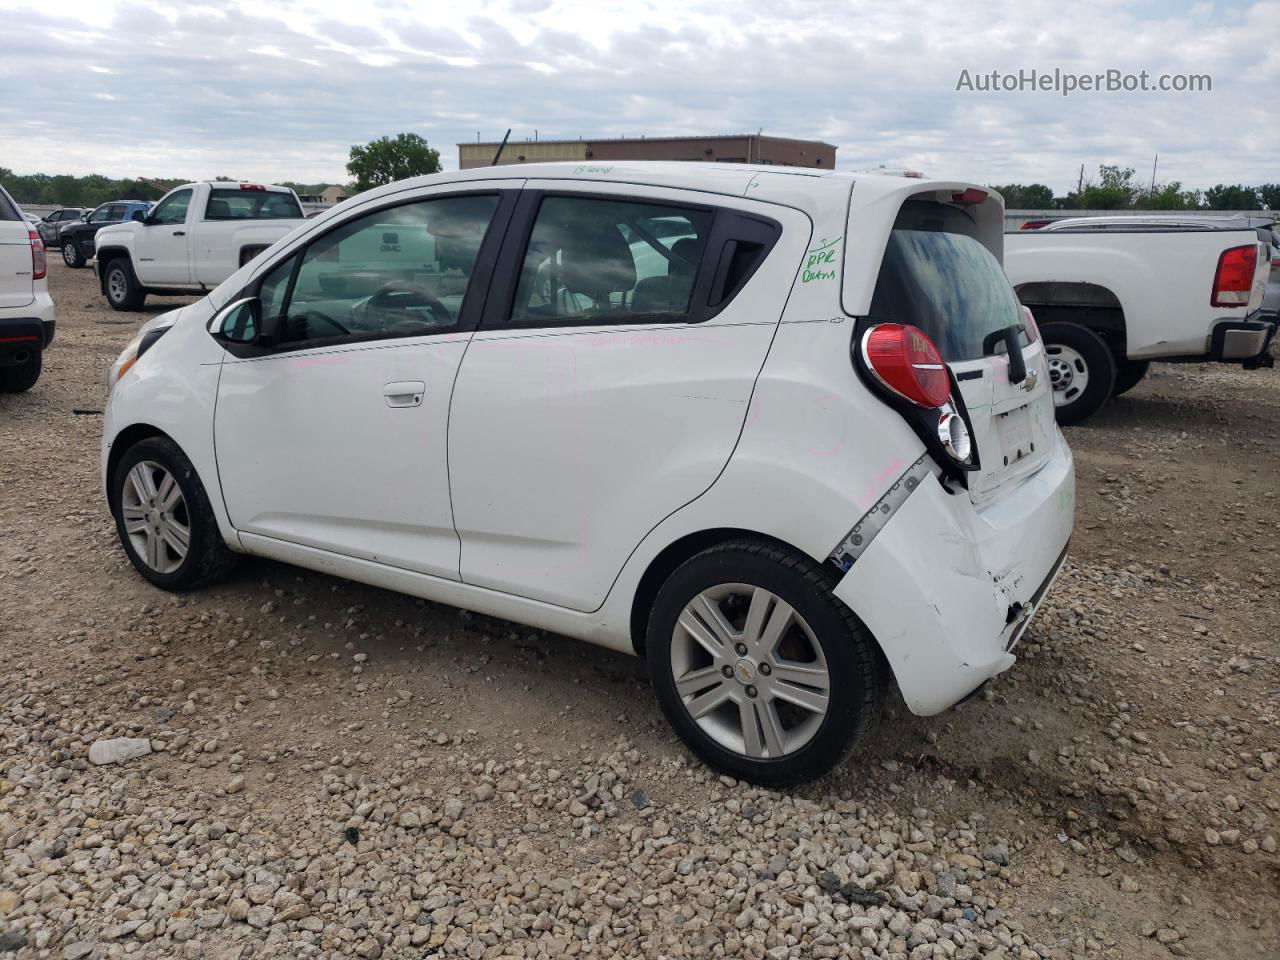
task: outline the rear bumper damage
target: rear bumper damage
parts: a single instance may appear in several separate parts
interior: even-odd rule
[[[858,615],[882,647],[909,709],[917,715],[933,715],[951,706],[1016,661],[1012,651],[1038,609],[1064,561],[1073,521],[1075,489],[1072,456],[1065,442],[1060,440],[1054,455],[1039,471],[1019,483],[1017,488],[977,510],[964,492],[949,494],[930,471],[924,475],[878,531],[837,585],[835,594]]]

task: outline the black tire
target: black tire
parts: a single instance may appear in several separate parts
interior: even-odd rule
[[[1150,365],[1150,361],[1135,361],[1116,359],[1116,378],[1112,396],[1119,396],[1127,392],[1137,385],[1146,376]]]
[[[1094,413],[1112,396],[1116,378],[1116,360],[1104,341],[1093,331],[1073,323],[1048,323],[1040,328],[1050,368],[1057,423],[1064,425],[1077,424]],[[1068,384],[1064,391],[1058,387],[1065,379]]]
[[[16,393],[25,392],[35,385],[41,375],[42,367],[42,352],[36,349],[25,363],[14,366],[0,367],[0,393]]]
[[[815,780],[836,768],[874,725],[887,684],[887,670],[881,652],[851,611],[833,595],[833,578],[815,562],[780,545],[764,541],[739,540],[712,547],[692,557],[673,572],[658,592],[649,618],[646,651],[649,669],[660,705],[673,727],[693,752],[714,769],[746,781],[769,786],[787,786]],[[812,736],[796,749],[777,758],[755,758],[722,745],[693,719],[677,689],[672,653],[677,623],[686,606],[699,594],[724,583],[762,587],[789,605],[805,620],[821,649],[829,674],[829,697],[826,711]],[[728,685],[742,680],[726,674]],[[754,687],[743,688],[754,697]],[[756,671],[756,683],[765,671]]]
[[[134,312],[141,310],[145,302],[146,292],[138,282],[129,260],[124,257],[114,257],[102,267],[103,287],[109,304],[114,310]]]
[[[61,247],[64,264],[69,267],[74,269],[84,267],[86,261],[75,240],[67,239],[62,242]]]
[[[174,442],[164,437],[151,437],[140,441],[126,451],[115,468],[109,489],[110,509],[116,521],[118,535],[128,557],[140,574],[155,586],[172,591],[190,590],[214,582],[227,574],[236,563],[236,556],[227,546],[221,535],[206,491],[189,459]],[[180,565],[172,571],[162,572],[152,568],[139,553],[126,530],[123,503],[130,472],[135,466],[144,461],[157,464],[172,475],[181,491],[185,509],[184,513],[190,533],[188,550]]]

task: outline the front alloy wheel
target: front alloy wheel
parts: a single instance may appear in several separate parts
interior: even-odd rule
[[[122,496],[121,510],[125,531],[136,553],[150,569],[160,574],[171,574],[181,566],[190,548],[190,518],[185,499],[174,477],[161,465],[152,461],[140,461],[128,472]]]
[[[874,722],[886,682],[884,658],[853,613],[833,595],[834,575],[812,560],[772,541],[740,540],[708,548],[677,568],[659,590],[649,616],[645,651],[658,700],[670,722],[691,749],[716,770],[756,783],[782,787],[819,778],[837,766]]]
[[[120,540],[134,568],[153,584],[167,590],[185,590],[216,580],[228,572],[236,559],[222,538],[207,493],[190,460],[174,442],[163,436],[151,436],[135,444],[125,452],[115,467],[110,490],[112,511]]]

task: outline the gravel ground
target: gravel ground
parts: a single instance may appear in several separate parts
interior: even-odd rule
[[[691,957],[768,958],[1280,957],[1280,609],[1276,587],[1280,437],[1280,374],[1211,366],[1164,366],[1087,425],[1069,430],[1080,490],[1073,556],[1011,670],[971,703],[926,721],[893,709],[877,738],[828,780],[793,793],[756,789],[713,775],[688,756],[663,721],[637,661],[527,629],[265,561],[245,561],[224,585],[181,597],[152,590],[132,570],[115,540],[99,488],[98,440],[106,367],[136,326],[115,324],[88,272],[50,263],[60,331],[33,392],[0,402],[0,958]],[[117,765],[90,765],[89,745],[112,736],[145,738],[153,752]]]

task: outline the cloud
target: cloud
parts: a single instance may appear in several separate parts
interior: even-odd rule
[[[22,171],[342,181],[349,145],[400,131],[419,131],[456,167],[456,142],[498,138],[510,126],[514,138],[721,133],[763,130],[836,143],[841,169],[907,168],[990,183],[1044,181],[1059,191],[1102,161],[1146,169],[1159,152],[1160,176],[1192,187],[1278,179],[1271,141],[1280,68],[1267,43],[1280,34],[1280,0],[1230,6],[1162,0],[1084,0],[1067,8],[1056,0],[932,3],[868,0],[855,5],[789,0],[754,6],[739,2],[492,0],[484,5],[310,0],[272,4],[181,5],[134,0],[70,1],[52,8],[42,0],[0,0],[0,126],[6,133],[0,164]],[[1214,89],[1205,93],[987,93],[956,91],[960,74],[1029,69],[1093,72],[1210,73]]]

